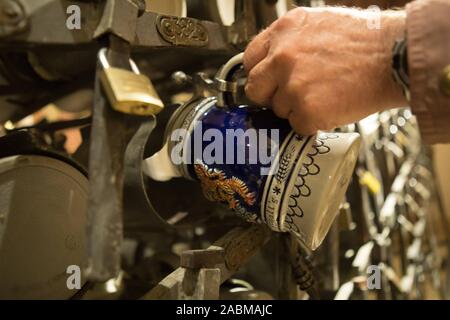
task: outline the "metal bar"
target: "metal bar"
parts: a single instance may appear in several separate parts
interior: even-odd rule
[[[90,189],[88,209],[88,266],[86,272],[88,279],[95,281],[104,281],[118,276],[120,269],[120,253],[123,234],[123,224],[122,220],[123,204],[124,158],[127,145],[139,127],[142,119],[114,111],[104,96],[97,74],[92,125],[89,164]],[[129,60],[129,47],[125,42],[115,36],[111,36],[108,58],[111,63],[120,67],[128,66]],[[97,73],[101,72],[99,65]]]
[[[264,246],[270,238],[272,233],[265,225],[256,225],[246,226],[248,227],[237,227],[233,229],[213,244],[214,245],[209,248],[213,250],[218,247],[224,249],[224,263],[217,265],[216,268],[220,270],[220,283],[224,282],[237,272],[256,252]],[[179,287],[183,281],[185,275],[186,269],[180,267],[165,278],[155,287],[141,298],[144,300],[169,299],[178,299],[180,290]]]
[[[72,1],[46,0],[19,0],[29,8],[26,18],[28,26],[25,30],[19,30],[1,41],[0,46],[8,49],[13,48],[33,48],[57,46],[85,46],[97,42],[97,38],[106,33],[114,33],[124,39],[129,40],[131,47],[142,50],[160,48],[186,48],[190,45],[176,45],[166,41],[158,31],[158,14],[153,12],[145,12],[137,19],[135,33],[129,34],[125,19],[118,19],[114,15],[123,14],[123,12],[108,10],[112,6],[107,6],[103,3]],[[206,31],[209,36],[205,45],[201,47],[194,46],[195,48],[213,51],[228,51],[233,49],[227,40],[228,28],[214,22],[197,20],[189,18],[193,22],[200,24]],[[69,15],[60,13],[65,4],[65,9],[71,5],[79,6],[82,19],[81,29],[72,29],[65,26]],[[111,16],[106,27],[103,17],[104,13]],[[117,30],[113,29],[117,24]]]

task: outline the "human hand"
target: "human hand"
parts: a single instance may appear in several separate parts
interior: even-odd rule
[[[395,40],[403,37],[405,26],[405,15],[403,11],[381,13],[380,29],[369,28],[375,13],[356,9],[329,7],[327,8],[297,8],[290,11],[257,36],[248,46],[244,55],[244,66],[248,74],[248,81],[245,88],[247,97],[254,102],[263,105],[271,106],[276,115],[289,120],[290,124],[298,133],[306,135],[314,134],[318,130],[328,130],[341,125],[352,123],[378,111],[407,104],[400,87],[392,78],[392,50]]]

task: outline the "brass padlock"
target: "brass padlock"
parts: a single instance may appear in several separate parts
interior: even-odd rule
[[[100,80],[106,95],[113,109],[120,112],[130,114],[142,116],[149,116],[158,114],[163,109],[164,105],[148,77],[140,73],[134,61],[130,59],[130,66],[133,71],[110,66],[106,56],[106,48],[102,48],[99,52],[98,58],[103,69],[100,74]]]

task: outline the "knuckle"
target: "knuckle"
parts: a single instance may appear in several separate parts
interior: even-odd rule
[[[291,18],[285,15],[279,18],[274,26],[274,30],[279,32],[289,28],[291,24]]]
[[[296,26],[300,23],[301,23],[303,19],[302,18],[306,15],[307,11],[303,8],[299,7],[289,11],[284,15],[278,19],[274,25],[274,29],[282,30]]]
[[[299,130],[299,133],[306,135],[311,135],[315,134],[319,130],[320,130],[327,125],[319,115],[316,106],[307,102],[306,100],[301,100],[298,104],[294,110],[295,110],[292,115],[292,122],[296,121],[296,126],[295,128]]]
[[[273,62],[278,65],[288,63],[295,59],[295,55],[292,50],[287,49],[289,48],[283,47],[285,48],[281,48],[274,53],[272,57]]]
[[[274,26],[275,30],[280,31],[291,28],[291,27],[295,25],[297,20],[293,14],[291,13],[287,13],[287,14],[279,18]]]
[[[286,14],[294,16],[298,19],[298,18],[306,15],[307,13],[307,9],[306,11],[305,7],[298,7],[288,11],[288,13]]]
[[[302,95],[302,83],[299,82],[299,81],[292,79],[287,83],[287,84],[285,88],[285,93],[292,98],[297,102]]]
[[[249,71],[249,67],[254,64],[255,59],[258,54],[258,49],[262,40],[255,39],[249,44],[244,52],[243,62],[245,70]]]
[[[289,108],[285,105],[280,105],[280,103],[274,103],[272,107],[272,109],[275,115],[280,118],[284,119],[288,119],[290,113],[291,113]]]
[[[258,86],[258,85],[261,80],[261,74],[255,68],[251,70],[248,76],[247,81],[245,88],[245,89],[249,91],[248,93],[252,94],[255,92],[257,92],[257,90],[255,90]]]
[[[318,130],[311,122],[306,121],[306,119],[299,117],[293,113],[291,113],[288,119],[290,124],[294,131],[301,135],[306,136],[310,136],[315,134]]]
[[[243,62],[244,68],[247,72],[251,71],[249,69],[251,64],[252,54],[252,46],[247,47],[247,48],[244,53]]]
[[[269,30],[265,30],[254,38],[248,45],[244,53],[243,62],[245,70],[249,72],[251,67],[253,67],[258,61],[261,58],[269,51],[271,43],[271,38],[269,35]]]
[[[286,98],[290,103],[292,107],[292,110],[297,111],[301,111],[305,107],[305,103],[303,98],[302,87],[301,83],[298,82],[293,80],[289,80],[289,81],[284,87],[284,94]]]
[[[258,104],[262,104],[264,103],[264,99],[261,95],[257,89],[257,83],[256,85],[254,81],[248,81],[244,89],[245,89],[245,93],[248,99]]]
[[[317,111],[316,111],[312,108],[307,108],[306,111],[308,115],[308,119],[309,124],[317,130],[319,130],[323,129],[326,125],[326,123],[323,118],[318,115]]]
[[[303,111],[308,117],[315,128],[319,130],[328,130],[334,128],[335,122],[333,118],[333,109],[330,109],[327,103],[324,103],[320,96],[310,93],[305,99],[305,107]]]
[[[256,91],[253,88],[253,83],[251,82],[247,82],[244,89],[245,89],[245,93],[248,98],[253,101],[255,101],[254,98],[255,100],[254,92]]]
[[[288,14],[291,15],[292,19],[294,19],[297,26],[304,25],[304,24],[306,21],[309,11],[310,8],[300,7],[298,7],[294,9],[289,11]]]

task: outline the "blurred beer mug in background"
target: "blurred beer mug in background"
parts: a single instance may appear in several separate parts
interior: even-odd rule
[[[308,248],[314,250],[319,246],[325,237],[337,213],[351,179],[358,155],[360,143],[359,133],[321,132],[314,136],[306,137],[296,134],[291,128],[287,120],[278,118],[270,109],[257,106],[236,104],[234,100],[235,84],[235,74],[242,64],[242,54],[234,57],[220,69],[216,77],[219,94],[213,97],[195,98],[182,106],[173,114],[166,128],[164,148],[143,162],[144,172],[151,178],[157,181],[165,181],[178,177],[199,181],[206,198],[212,201],[223,203],[247,221],[264,223],[274,231],[294,233]]]

